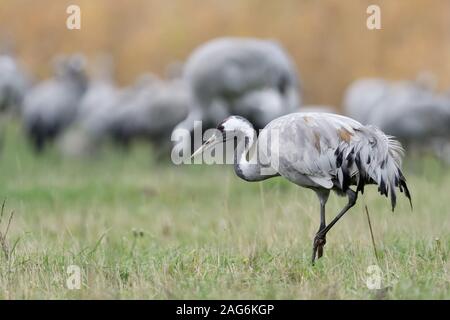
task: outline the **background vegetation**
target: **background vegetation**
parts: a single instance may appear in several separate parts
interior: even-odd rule
[[[212,38],[227,35],[272,38],[281,42],[293,56],[304,83],[306,103],[340,105],[342,92],[350,81],[362,76],[381,76],[395,79],[415,77],[419,71],[427,71],[435,73],[441,89],[450,88],[450,0],[433,1],[421,0],[396,1],[384,0],[352,0],[348,1],[330,0],[290,0],[276,1],[254,0],[201,0],[166,1],[150,0],[57,0],[1,0],[0,5],[0,35],[14,37],[17,51],[27,65],[39,76],[47,75],[50,58],[60,52],[84,51],[91,56],[100,51],[113,53],[117,64],[117,75],[121,83],[128,83],[143,71],[152,71],[162,74],[167,64],[175,60],[184,60],[195,47]],[[82,29],[78,31],[67,30],[65,26],[67,15],[65,11],[69,4],[79,4],[82,11]],[[369,31],[366,27],[366,9],[369,4],[379,4],[382,12],[382,30]]]

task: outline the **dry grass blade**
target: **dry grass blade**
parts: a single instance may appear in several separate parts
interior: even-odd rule
[[[9,260],[11,253],[10,247],[8,243],[7,236],[10,229],[11,223],[14,216],[14,211],[12,211],[9,218],[7,225],[4,232],[0,229],[0,244],[1,250],[2,250],[6,260]],[[3,219],[5,206],[5,200],[4,200],[1,208],[0,217],[0,228]]]
[[[371,239],[375,256],[378,263],[379,265],[379,259],[376,246],[375,240],[374,238],[372,226],[368,209],[367,205],[365,205],[365,209],[367,217],[369,228],[371,236]]]
[[[6,200],[3,200],[3,201],[0,214],[0,225],[1,225],[4,213],[4,211]]]

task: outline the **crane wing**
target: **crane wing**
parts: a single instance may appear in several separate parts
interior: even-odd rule
[[[355,136],[355,129],[362,127],[359,123],[350,119],[333,114],[321,113],[295,113],[277,119],[271,122],[264,130],[261,134],[259,139],[269,137],[269,144],[268,153],[272,163],[279,166],[278,170],[281,175],[289,175],[293,172],[299,173],[306,176],[319,185],[325,188],[332,188],[333,184],[333,179],[336,175],[337,168],[335,151],[342,141],[349,140]]]
[[[399,143],[372,126],[364,126],[349,118],[334,114],[320,113],[295,113],[277,119],[268,124],[260,135],[264,139],[269,138],[268,158],[279,174],[294,182],[304,186],[330,188],[337,186],[343,191],[347,190],[351,184],[357,184],[357,191],[363,192],[365,183],[378,183],[380,193],[386,195],[390,194],[393,208],[396,201],[395,187],[399,187],[400,191],[405,191],[406,196],[410,198],[409,192],[400,169],[403,150]],[[308,180],[313,182],[318,185],[308,185]]]

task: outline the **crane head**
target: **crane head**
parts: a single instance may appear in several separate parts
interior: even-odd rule
[[[223,143],[236,137],[241,136],[254,135],[254,129],[252,125],[249,121],[242,117],[238,116],[230,116],[220,123],[212,136],[204,142],[202,146],[193,153],[191,157],[192,158],[208,149],[209,149],[218,144]]]

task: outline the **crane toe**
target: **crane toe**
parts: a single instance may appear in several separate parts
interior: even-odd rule
[[[323,255],[323,247],[324,247],[326,243],[326,236],[319,233],[321,232],[317,233],[314,239],[313,247],[312,262],[313,266],[316,258],[317,256],[317,259],[321,258]]]

